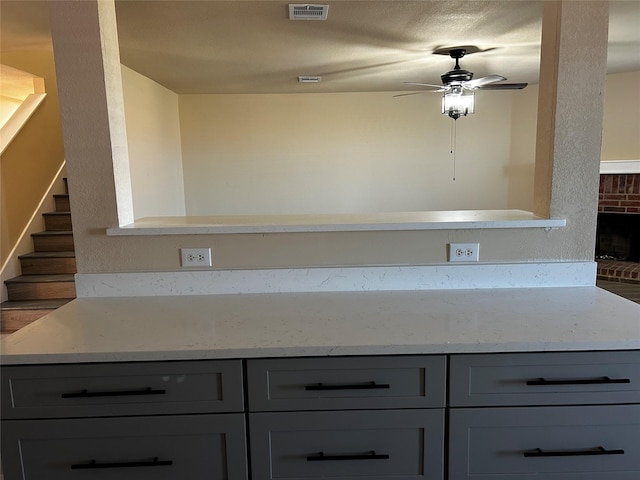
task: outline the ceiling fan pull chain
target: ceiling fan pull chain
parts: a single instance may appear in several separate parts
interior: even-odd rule
[[[450,148],[450,153],[453,157],[453,181],[455,181],[456,171],[456,157],[457,127],[457,123],[453,118],[451,121]]]

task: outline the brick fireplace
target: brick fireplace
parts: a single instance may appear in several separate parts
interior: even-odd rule
[[[599,279],[636,283],[640,283],[640,172],[630,174],[601,174],[600,179],[598,217],[598,227],[596,247],[596,260],[598,264],[597,274]]]

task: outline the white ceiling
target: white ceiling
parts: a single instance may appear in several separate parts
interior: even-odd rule
[[[452,68],[453,62],[449,57],[433,54],[434,49],[451,46],[472,45],[483,51],[464,57],[460,64],[478,77],[494,73],[507,77],[509,82],[537,83],[541,32],[542,1],[520,0],[443,0],[403,1],[335,0],[315,3],[330,4],[328,21],[292,21],[288,19],[288,2],[267,0],[196,1],[134,0],[116,0],[116,6],[122,63],[179,94],[388,91],[411,90],[403,81],[440,83],[439,75]],[[1,50],[8,51],[47,45],[50,41],[46,2],[1,0]],[[609,73],[640,71],[640,0],[610,1]],[[318,84],[298,84],[297,75],[320,75],[324,80]]]

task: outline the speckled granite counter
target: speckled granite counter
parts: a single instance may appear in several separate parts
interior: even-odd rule
[[[2,340],[0,346],[3,364],[18,364],[268,357],[395,354],[640,349],[640,306],[596,287],[559,288],[448,290],[342,293],[302,293],[78,299]]]

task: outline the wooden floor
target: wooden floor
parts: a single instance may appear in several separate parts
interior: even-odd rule
[[[596,285],[601,288],[640,304],[640,283],[629,283],[610,281],[601,280],[597,280]]]

